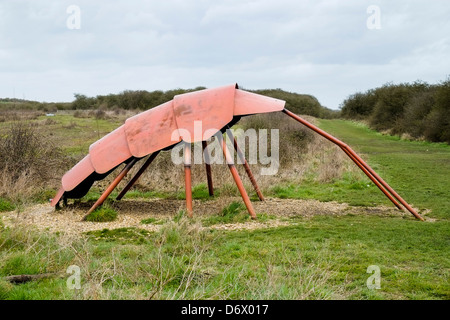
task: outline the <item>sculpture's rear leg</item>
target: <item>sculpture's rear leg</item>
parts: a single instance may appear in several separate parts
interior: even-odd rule
[[[340,147],[351,159],[377,186],[399,209],[403,209],[398,202],[399,202],[412,214],[418,219],[424,221],[424,219],[404,200],[366,163],[347,145],[324,131],[286,109],[284,109],[283,112],[292,118],[318,133],[330,141],[334,143]]]

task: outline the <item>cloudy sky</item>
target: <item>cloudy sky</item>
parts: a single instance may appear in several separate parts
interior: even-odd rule
[[[435,84],[450,75],[450,0],[421,1],[411,0],[398,1],[356,0],[335,1],[265,0],[256,1],[242,0],[110,1],[61,0],[0,0],[0,96],[42,101],[72,101],[75,92],[90,96],[120,92],[124,90],[165,90],[177,88],[214,87],[237,82],[241,87],[249,89],[280,88],[293,92],[312,94],[325,106],[336,109],[348,95],[391,82],[412,82],[419,79]]]

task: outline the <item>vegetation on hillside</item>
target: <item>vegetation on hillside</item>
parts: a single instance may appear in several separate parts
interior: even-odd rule
[[[128,110],[144,110],[152,108],[170,100],[176,95],[205,89],[205,87],[198,87],[194,89],[179,89],[164,91],[158,90],[149,92],[144,90],[133,91],[129,90],[124,91],[118,94],[100,95],[91,98],[81,94],[75,94],[75,98],[70,107],[77,110],[82,109],[90,109],[113,110],[123,109]],[[279,89],[267,89],[263,90],[248,91],[272,97],[286,101],[286,107],[296,113],[309,115],[321,118],[329,118],[337,116],[337,112],[323,107],[316,98],[310,95],[294,93],[289,92]]]
[[[377,88],[369,90],[363,93],[359,92],[348,97],[343,103],[341,109],[341,113],[344,118],[353,119],[362,119],[367,120],[371,128],[380,131],[387,131],[392,134],[409,136],[415,139],[423,139],[433,142],[445,142],[450,143],[450,77],[446,80],[439,84],[432,85],[424,82],[420,82],[396,84],[389,83]]]
[[[59,110],[99,110],[103,111],[110,110],[115,111],[117,114],[123,110],[147,110],[171,100],[176,95],[205,89],[205,87],[197,87],[193,89],[176,89],[164,91],[160,90],[151,91],[141,90],[126,90],[118,94],[98,95],[94,97],[90,97],[80,93],[74,93],[74,101],[65,103],[50,103],[7,98],[0,99],[0,122],[7,120],[3,113],[8,110],[36,111],[47,112],[55,112]],[[279,89],[266,89],[251,91],[257,93],[287,101],[286,107],[296,113],[309,115],[321,118],[332,118],[337,116],[338,112],[332,110],[322,106],[314,96],[289,92]],[[11,116],[11,112],[7,115]]]

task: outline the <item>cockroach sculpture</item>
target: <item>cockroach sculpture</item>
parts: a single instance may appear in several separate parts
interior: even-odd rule
[[[226,132],[234,142],[234,146],[261,201],[264,197],[259,189],[247,163],[234,138],[227,129],[239,121],[242,116],[280,111],[326,138],[340,147],[347,155],[393,203],[398,209],[406,209],[418,219],[424,219],[404,200],[364,161],[347,145],[324,131],[284,108],[285,101],[252,93],[239,89],[236,84],[177,95],[172,100],[127,119],[124,124],[90,146],[89,154],[85,157],[62,177],[62,186],[50,203],[58,208],[61,200],[66,204],[68,199],[77,199],[85,196],[95,181],[102,180],[119,166],[125,164],[122,170],[91,208],[85,217],[102,204],[133,166],[140,160],[150,155],[137,173],[119,194],[117,200],[121,199],[148,167],[161,150],[169,150],[179,143],[184,143],[184,162],[187,215],[192,217],[191,162],[191,143],[202,142],[203,152],[207,147],[207,140],[220,131]],[[252,219],[257,219],[251,202],[236,169],[226,143],[219,133],[219,142],[232,175]],[[205,160],[209,193],[213,194],[210,162]],[[201,135],[193,133],[195,121],[201,121],[203,131]]]

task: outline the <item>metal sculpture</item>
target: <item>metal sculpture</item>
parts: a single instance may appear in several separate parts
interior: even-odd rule
[[[124,124],[90,146],[88,155],[77,164],[62,177],[62,186],[50,204],[57,207],[62,199],[66,203],[67,199],[80,198],[87,194],[94,182],[105,178],[121,164],[126,165],[88,212],[86,216],[102,204],[133,166],[141,159],[151,154],[145,163],[118,196],[117,200],[121,199],[155,158],[161,150],[169,150],[179,143],[184,143],[184,164],[187,214],[192,217],[191,162],[191,143],[202,142],[203,151],[207,148],[207,141],[219,131],[224,132],[244,116],[255,114],[280,111],[326,138],[340,147],[350,158],[393,203],[399,209],[405,208],[418,219],[424,219],[404,200],[365,162],[346,144],[298,116],[285,108],[285,101],[252,93],[239,89],[237,84],[222,87],[202,90],[175,96],[172,100],[127,119]],[[251,202],[235,167],[226,143],[221,134],[219,136],[220,143],[229,168],[249,213],[252,219],[257,219]],[[229,138],[234,139],[234,146],[257,193],[260,200],[264,199],[247,163],[234,138],[228,130]],[[213,196],[213,187],[210,167],[207,160],[206,168],[209,194]],[[202,135],[194,134],[195,121],[202,121]]]

